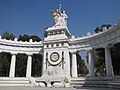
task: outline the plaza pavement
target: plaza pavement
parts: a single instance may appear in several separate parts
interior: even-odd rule
[[[78,88],[47,88],[33,87],[19,87],[5,86],[0,86],[0,90],[117,90],[119,89],[106,88],[95,88],[89,87],[91,88],[87,87],[84,87],[80,88],[82,87]]]

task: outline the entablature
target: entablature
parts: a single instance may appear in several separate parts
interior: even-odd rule
[[[14,52],[20,53],[24,53],[25,54],[30,52],[35,53],[40,53],[41,49],[42,51],[43,46],[42,41],[38,42],[29,42],[15,41],[3,39],[0,38],[0,51],[3,52],[8,52],[13,53],[11,52],[15,53]]]
[[[98,48],[103,47],[104,44],[112,44],[119,43],[120,41],[120,24],[117,24],[117,25],[113,27],[110,29],[106,30],[102,32],[101,32],[91,35],[84,37],[70,39],[70,48],[78,49],[82,50],[80,49],[88,47]]]

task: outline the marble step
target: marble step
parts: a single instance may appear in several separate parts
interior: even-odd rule
[[[120,90],[120,76],[116,76],[118,77],[112,77],[114,78],[108,77],[94,77],[93,79],[91,78],[81,77],[75,78],[71,78],[71,85],[74,87],[108,87],[112,88],[110,87],[115,88],[119,88]]]
[[[99,88],[97,87],[102,88],[113,88],[120,89],[120,85],[92,85],[86,84],[84,85],[76,85],[72,86],[75,88],[86,87],[96,87]]]
[[[23,87],[27,86],[30,86],[30,84],[0,84],[0,86],[25,86]]]
[[[7,84],[5,83],[10,84],[29,84],[31,82],[27,81],[11,81],[8,80],[4,81],[0,81],[0,84]]]
[[[106,84],[102,83],[104,84],[95,83],[97,84],[93,83],[84,83],[86,84],[82,83],[78,83],[80,84],[71,84],[71,86],[75,88],[84,87],[95,87],[108,88],[115,88],[120,89],[120,83],[112,83]]]
[[[14,78],[4,77],[0,77],[0,86],[29,86],[30,85],[29,78],[20,78],[22,77],[18,78]]]

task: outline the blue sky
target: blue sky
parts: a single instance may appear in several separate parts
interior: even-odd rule
[[[81,36],[86,35],[87,32],[91,32],[93,33],[96,27],[106,23],[109,24],[116,24],[118,19],[120,18],[120,0],[0,0],[0,34],[4,33],[6,31],[13,33],[17,38],[20,34],[37,35],[41,38],[43,39],[44,37],[44,29],[49,26],[53,25],[53,19],[49,10],[56,10],[59,6],[60,2],[62,5],[62,9],[65,9],[68,16],[68,27],[71,34],[76,36]]]

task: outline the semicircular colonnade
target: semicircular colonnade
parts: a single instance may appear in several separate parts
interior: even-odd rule
[[[94,76],[94,61],[92,57],[92,50],[99,48],[101,48],[101,47],[105,49],[105,54],[106,66],[106,70],[107,76],[112,76],[114,75],[112,69],[112,65],[110,53],[110,47],[111,47],[115,44],[120,42],[120,23],[113,27],[98,33],[94,34],[90,34],[86,36],[82,37],[75,38],[75,37],[72,38],[68,40],[69,44],[69,51],[72,53],[73,57],[73,59],[77,57],[74,56],[76,54],[71,52],[75,52],[84,50],[88,52],[89,60],[89,76]],[[16,54],[20,53],[28,55],[28,59],[27,72],[26,77],[31,77],[31,58],[32,60],[31,55],[34,54],[43,54],[43,49],[45,48],[44,43],[46,41],[35,42],[29,41],[31,42],[25,42],[14,40],[14,41],[3,39],[2,40],[0,36],[0,52],[6,52],[11,53],[12,57],[11,58],[11,63],[9,77],[14,77],[15,75],[15,66]],[[77,67],[73,68],[72,76],[75,77],[77,77]],[[75,66],[76,63],[72,63],[74,64],[73,66]]]

